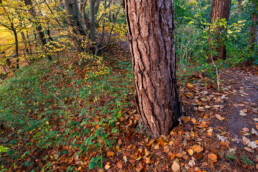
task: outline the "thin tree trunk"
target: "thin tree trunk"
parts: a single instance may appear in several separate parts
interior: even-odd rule
[[[28,44],[24,33],[25,32],[21,31],[21,34],[25,48],[27,54],[29,54],[30,53],[28,48]]]
[[[40,23],[36,21],[36,29],[39,36],[40,41],[41,41],[42,46],[43,50],[45,46],[47,43],[47,39],[46,41],[45,35],[43,31],[42,27]],[[34,8],[31,0],[24,0],[25,4],[25,5],[30,6],[32,7],[29,10],[30,14],[34,17],[33,18],[37,20],[37,14],[35,8]],[[49,55],[47,55],[47,59],[50,60],[52,60],[52,57]]]
[[[26,37],[28,41],[28,46],[30,47],[28,47],[30,54],[32,54],[32,50],[31,47],[32,47],[30,39],[29,33],[30,32],[26,31]]]
[[[19,48],[18,41],[18,37],[17,33],[15,29],[12,30],[15,38],[15,51],[16,65],[16,69],[19,69]]]
[[[222,26],[219,27],[215,26],[217,22],[223,20],[221,19],[226,19],[227,22],[229,18],[231,4],[231,0],[213,0],[211,16],[211,27],[213,27],[213,32],[211,29],[208,43],[209,41],[209,46],[211,50],[217,52],[218,54],[213,57],[214,60],[221,59],[225,59],[226,57],[226,48],[225,44],[227,36],[227,28]],[[211,57],[213,55],[210,55],[210,59]]]
[[[181,113],[176,78],[176,59],[175,52],[173,8],[173,0],[143,0],[139,1],[131,0],[125,0],[125,8],[128,27],[128,36],[132,57],[132,62],[137,94],[136,99],[140,116],[140,125],[144,125],[145,132],[150,135],[156,138],[160,136],[169,134],[173,126],[178,125],[178,120],[177,120]]]
[[[254,7],[252,15],[252,25],[250,31],[250,48],[253,49],[255,48],[255,45],[257,45],[257,41],[258,33],[257,34],[258,29],[257,24],[257,6],[255,0],[253,3]]]

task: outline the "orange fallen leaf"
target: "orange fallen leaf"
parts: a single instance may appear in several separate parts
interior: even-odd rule
[[[146,146],[150,146],[155,140],[151,140],[150,142],[146,144]]]
[[[169,155],[170,159],[174,159],[175,157],[175,153],[174,155],[171,151],[168,155]]]
[[[194,125],[197,121],[195,118],[192,118],[191,120]]]
[[[150,157],[147,157],[146,160],[146,164],[149,164],[150,162]]]
[[[168,145],[166,144],[168,143],[164,142],[164,139],[163,141],[160,137],[158,140],[158,144],[162,146]]]
[[[181,136],[183,131],[181,129],[179,132],[178,130],[178,134]]]
[[[177,153],[176,156],[180,158],[186,155],[186,152],[185,151],[181,151]]]
[[[189,83],[187,84],[188,88],[191,88],[195,87],[191,84]]]
[[[211,153],[212,154],[208,154],[208,159],[212,162],[217,162],[217,156],[215,154]]]
[[[114,152],[107,152],[107,157],[109,157],[114,156]]]
[[[188,149],[188,151],[189,155],[193,155],[193,150],[192,149]]]
[[[197,126],[200,128],[207,128],[208,127],[206,123],[204,122],[199,125]]]
[[[184,122],[186,123],[190,121],[190,117],[188,116],[184,118]]]
[[[193,147],[193,151],[199,153],[203,151],[203,148],[199,145],[194,145]]]

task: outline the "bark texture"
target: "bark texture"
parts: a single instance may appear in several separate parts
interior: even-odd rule
[[[144,128],[148,134],[156,138],[162,135],[167,135],[171,131],[172,127],[178,123],[177,119],[180,115],[180,105],[176,80],[176,62],[174,37],[173,0],[137,0],[139,1],[131,0],[124,0],[128,27],[128,36],[132,57],[132,62],[137,94],[136,99],[138,106],[138,110],[140,114],[140,124],[144,125]]]
[[[220,27],[218,27],[214,28],[214,31],[211,31],[209,39],[209,44],[211,44],[211,40],[213,42],[211,46],[211,49],[217,51],[218,53],[219,54],[212,58],[214,58],[214,60],[221,59],[225,59],[226,57],[226,49],[225,42],[227,37],[226,30],[228,28],[226,28],[222,26]],[[212,25],[218,20],[226,19],[227,22],[229,18],[231,4],[231,0],[213,0],[211,16],[211,25]]]

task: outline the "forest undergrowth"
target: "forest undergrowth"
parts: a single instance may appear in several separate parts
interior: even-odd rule
[[[208,171],[212,169],[226,170],[230,167],[239,171],[245,171],[254,170],[256,161],[255,154],[256,147],[252,147],[252,141],[248,139],[246,148],[236,149],[230,135],[222,129],[211,126],[213,120],[225,120],[223,116],[218,114],[223,108],[222,104],[225,98],[223,90],[218,91],[212,77],[205,76],[206,71],[196,72],[186,76],[183,69],[178,73],[179,78],[180,98],[182,102],[183,115],[180,120],[180,125],[173,129],[169,136],[162,136],[156,140],[141,134],[141,126],[137,125],[139,117],[136,110],[134,85],[129,52],[116,45],[100,57],[85,56],[85,63],[83,67],[75,63],[76,57],[59,60],[57,59],[50,63],[40,62],[23,68],[5,81],[0,88],[1,149],[1,171],[41,171],[124,171],[134,169],[138,171],[167,171],[180,169],[184,171]],[[253,135],[258,133],[248,133]]]

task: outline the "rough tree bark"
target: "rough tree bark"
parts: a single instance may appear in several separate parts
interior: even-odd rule
[[[220,27],[215,27],[213,31],[210,31],[209,41],[209,45],[212,51],[215,51],[219,54],[213,57],[214,60],[221,59],[225,59],[226,57],[226,50],[225,41],[227,37],[226,32],[226,28],[222,26]],[[229,18],[231,4],[231,0],[213,0],[211,16],[211,26],[218,20],[226,19],[227,22]]]
[[[41,24],[37,21],[36,22],[36,30],[40,39],[43,49],[44,47],[47,43],[47,40],[46,40],[44,32],[43,32]],[[25,4],[26,5],[32,7],[29,9],[29,13],[33,16],[32,17],[37,20],[36,17],[37,19],[37,13],[34,7],[33,8],[33,4],[31,0],[24,0]],[[47,55],[48,60],[52,60],[52,57],[49,55]]]
[[[138,110],[140,114],[140,119],[139,123],[144,126],[145,132],[155,138],[161,135],[167,135],[171,131],[172,127],[178,124],[178,118],[181,114],[177,83],[176,82],[176,62],[174,37],[173,0],[143,0],[139,1],[131,0],[124,0],[125,8],[128,26],[128,38],[131,50],[134,75],[137,94],[136,99],[138,106]]]

